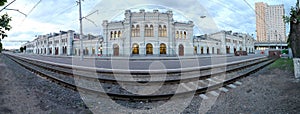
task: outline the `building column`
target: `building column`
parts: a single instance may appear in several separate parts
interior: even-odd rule
[[[52,55],[55,55],[55,46],[52,46]],[[53,41],[53,43],[54,43],[54,42]]]
[[[140,45],[140,49],[142,53],[139,54],[142,55],[146,55],[146,45],[145,32],[145,24],[143,23],[141,23],[140,28],[140,36],[143,42],[141,43],[144,45]]]
[[[62,40],[61,42],[62,38],[62,33],[60,33],[59,43],[58,46],[59,44],[58,48],[59,47],[58,51],[58,55],[62,55],[63,54],[62,51]]]
[[[160,42],[158,31],[159,33],[158,26],[159,26],[158,23],[154,23],[153,28],[154,26],[154,38],[156,38],[156,42],[154,42],[152,43],[153,47],[153,54],[155,55],[159,55],[159,49],[158,48],[160,43],[159,40]]]
[[[67,45],[67,55],[70,55],[68,56],[73,55],[73,45],[74,31],[70,30],[68,32]]]

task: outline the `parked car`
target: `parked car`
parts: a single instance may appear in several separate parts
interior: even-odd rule
[[[248,55],[247,52],[248,51],[237,51],[233,54],[235,54],[235,56],[244,56]]]
[[[289,55],[284,53],[280,55],[280,58],[289,58]]]

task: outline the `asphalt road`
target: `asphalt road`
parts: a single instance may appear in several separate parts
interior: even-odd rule
[[[15,55],[46,61],[74,65],[86,66],[91,67],[114,69],[134,69],[138,70],[145,69],[143,70],[168,69],[175,69],[182,68],[195,67],[211,65],[215,65],[219,64],[232,62],[237,61],[254,58],[258,57],[262,57],[264,55],[249,54],[251,55],[245,56],[235,56],[211,57],[207,57],[191,59],[187,59],[169,60],[138,60],[131,61],[133,60],[119,59],[113,59],[107,60],[95,59],[87,58],[82,61],[81,62],[79,57],[65,57],[45,56],[29,54],[23,54],[15,53]]]

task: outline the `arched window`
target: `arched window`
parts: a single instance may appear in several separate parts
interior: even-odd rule
[[[140,26],[138,24],[136,27],[136,32],[135,30],[136,34],[136,37],[140,37]]]
[[[176,38],[179,38],[179,31],[176,31]]]
[[[113,31],[111,31],[110,38],[111,40],[114,36],[114,35]]]
[[[153,53],[153,45],[150,43],[149,42],[146,46],[146,54],[148,54],[152,55]]]
[[[118,37],[120,38],[122,34],[121,31],[118,31]]]
[[[118,35],[116,30],[115,32],[114,30],[114,39],[119,37],[116,36]]]
[[[161,45],[160,43],[160,54],[166,54],[166,44],[162,43]]]
[[[185,38],[186,40],[187,34],[184,30],[184,40]]]
[[[153,37],[154,35],[154,30],[153,25],[150,25],[150,37]]]
[[[159,37],[163,37],[163,29],[161,25],[160,24],[158,28],[159,32]]]
[[[165,24],[163,27],[163,37],[167,37],[167,28]]]
[[[131,36],[133,37],[137,36],[135,34],[136,32],[135,31],[135,27],[136,26],[132,25],[131,32]]]
[[[133,44],[132,54],[139,54],[139,45],[136,43]]]
[[[149,33],[150,35],[149,26],[147,25],[145,25],[145,37],[149,37],[150,36]]]
[[[180,32],[180,38],[182,39],[183,38],[183,34],[181,30]]]
[[[92,55],[95,55],[95,48],[93,46],[92,51]]]

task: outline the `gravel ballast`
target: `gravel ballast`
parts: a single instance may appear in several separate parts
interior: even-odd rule
[[[68,113],[91,113],[86,107],[84,103],[81,99],[78,93],[68,89],[63,88],[60,86],[39,77],[35,74],[25,69],[6,57],[0,54],[0,64],[1,70],[0,74],[1,78],[0,79],[0,88],[1,92],[0,101],[1,101],[0,108],[0,113]]]

